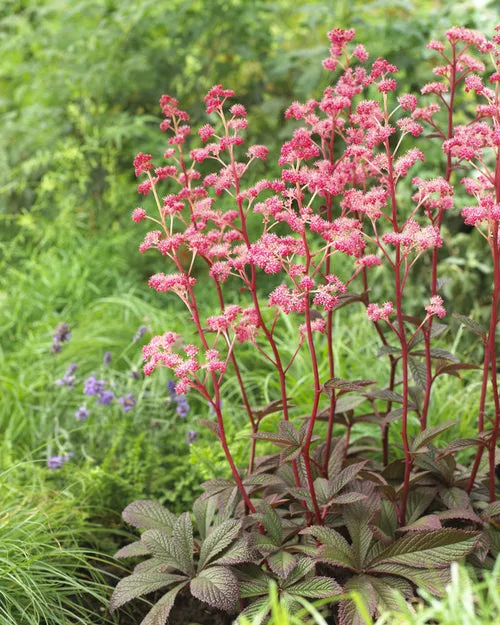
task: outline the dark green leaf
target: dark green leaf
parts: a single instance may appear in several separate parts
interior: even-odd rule
[[[350,381],[340,378],[333,378],[329,380],[324,384],[325,390],[333,389],[346,392],[353,391],[359,391],[363,392],[365,386],[370,385],[375,383],[375,380],[360,380]]]
[[[427,380],[426,369],[425,365],[421,362],[410,356],[408,359],[409,367],[414,381],[417,386],[422,389],[426,389]]]
[[[191,558],[185,553],[181,546],[175,538],[171,537],[167,534],[158,530],[148,530],[140,537],[152,555],[166,565],[189,575],[193,574],[193,570]]]
[[[143,542],[139,541],[134,542],[125,546],[118,551],[114,556],[116,558],[123,558],[141,556],[150,554]]]
[[[467,329],[476,334],[484,338],[487,336],[486,330],[476,321],[467,316],[458,313],[454,313],[451,315],[461,322]]]
[[[200,418],[199,421],[200,424],[206,427],[220,440],[221,436],[221,434],[219,426],[217,422],[205,419]]]
[[[310,598],[317,599],[330,597],[338,595],[342,593],[342,587],[333,579],[329,577],[313,577],[311,579],[297,583],[291,586],[287,586],[287,592],[293,595]]]
[[[389,345],[384,345],[379,348],[379,349],[376,355],[378,357],[380,357],[388,355],[395,355],[399,356],[401,354],[401,350],[400,348]]]
[[[267,562],[274,573],[283,579],[286,579],[289,574],[293,571],[297,563],[296,557],[292,554],[285,551],[281,550],[274,553],[267,558]]]
[[[352,410],[353,410],[365,401],[366,401],[365,397],[361,397],[354,395],[337,397],[335,408],[335,414],[343,414]]]
[[[276,511],[264,500],[261,500],[260,505],[263,514],[256,514],[254,515],[262,524],[275,544],[280,546],[283,534],[282,531],[282,526],[280,518]]]
[[[428,445],[428,443],[435,439],[439,435],[457,424],[458,420],[442,423],[438,425],[427,428],[415,436],[411,444],[411,450],[416,451],[423,447]]]
[[[366,466],[366,462],[362,461],[348,466],[335,476],[332,476],[329,482],[329,490],[332,495],[337,493],[343,488],[350,482],[355,479],[361,470]]]
[[[210,532],[206,539],[203,541],[200,552],[199,562],[198,566],[200,570],[213,560],[215,556],[221,552],[233,542],[239,534],[241,527],[241,521],[229,520],[222,523]]]
[[[180,591],[188,583],[187,581],[179,584],[167,592],[164,596],[160,598],[142,621],[140,625],[165,625],[174,603],[177,596]]]
[[[191,594],[198,599],[220,610],[231,611],[235,606],[239,596],[239,592],[238,581],[234,574],[229,568],[218,566],[214,566],[203,570],[195,578],[191,580],[190,586]]]
[[[387,548],[370,563],[370,569],[378,569],[380,564],[399,564],[419,568],[445,568],[453,561],[462,559],[472,550],[477,539],[477,534],[472,532],[450,529],[444,529],[423,533],[412,533],[398,540]]]
[[[217,558],[216,563],[219,565],[233,565],[251,561],[255,555],[250,549],[248,543],[248,539],[245,537],[239,539],[227,549]]]
[[[339,625],[366,625],[367,621],[366,616],[370,617],[375,614],[377,603],[377,598],[376,593],[368,575],[360,575],[349,579],[345,586],[345,592],[355,593],[359,599],[364,605],[366,614],[363,614],[359,609],[355,601],[351,599],[341,601],[339,607]]]
[[[185,581],[185,577],[167,573],[151,573],[142,575],[140,574],[127,576],[119,582],[114,591],[110,601],[110,611],[113,612],[119,607],[131,600],[175,583]]]
[[[177,517],[173,514],[165,507],[155,501],[145,500],[138,500],[128,505],[125,509],[122,514],[123,519],[129,524],[141,529],[160,529],[166,531],[171,531],[175,523]]]

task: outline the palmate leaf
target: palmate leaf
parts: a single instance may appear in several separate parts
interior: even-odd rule
[[[135,557],[140,556],[149,555],[149,551],[144,543],[140,541],[136,541],[132,543],[123,547],[117,552],[114,554],[114,558],[120,558]]]
[[[247,623],[251,623],[251,625],[262,625],[264,622],[270,610],[270,600],[267,595],[268,589],[266,585],[265,596],[255,600],[241,612],[236,622],[239,625],[243,622]],[[244,619],[248,619],[245,622]]]
[[[212,566],[200,572],[195,578],[191,580],[190,586],[191,594],[195,597],[211,606],[221,610],[230,611],[234,608],[239,596],[239,590],[237,578],[233,572],[228,568],[220,566]]]
[[[280,517],[274,509],[265,500],[261,500],[260,505],[262,512],[254,515],[257,520],[262,524],[274,543],[278,546],[280,545],[283,537],[282,525]]]
[[[481,439],[477,438],[460,438],[454,440],[447,444],[445,448],[439,451],[438,458],[439,459],[449,454],[453,454],[458,451],[474,447],[481,446],[485,445],[485,441]]]
[[[312,572],[314,571],[315,565],[314,561],[307,557],[298,557],[296,566],[283,582],[282,587],[287,588],[291,586],[301,580]]]
[[[322,526],[311,526],[300,533],[308,534],[313,536],[322,543],[317,553],[316,559],[322,562],[326,562],[332,565],[347,569],[352,571],[357,570],[356,562],[353,556],[351,547],[345,538],[338,532],[334,529]]]
[[[431,358],[436,359],[449,361],[454,363],[458,363],[461,361],[457,357],[450,352],[444,349],[438,348],[430,348],[430,354]],[[411,352],[415,355],[421,356],[425,356],[426,352],[423,350],[418,350],[420,351]]]
[[[365,561],[373,539],[373,533],[369,525],[369,520],[371,516],[371,510],[367,507],[357,508],[358,504],[354,504],[345,508],[343,512],[345,522],[352,541],[352,556],[357,568],[359,569],[363,568]]]
[[[292,554],[284,550],[280,550],[267,557],[267,562],[272,571],[281,578],[284,579],[291,573],[297,564],[297,558]]]
[[[211,498],[199,499],[196,500],[193,506],[193,512],[195,517],[196,525],[202,539],[203,540],[205,539],[210,530],[210,527],[213,521],[217,507],[216,499],[212,496]]]
[[[194,571],[191,557],[186,553],[178,541],[164,532],[157,530],[147,530],[141,537],[149,552],[159,561],[165,565],[180,571],[187,575],[192,575]]]
[[[438,368],[436,372],[436,376],[446,374],[455,376],[460,378],[459,371],[466,370],[476,370],[481,368],[479,366],[468,363],[454,363],[450,364],[447,364]]]
[[[200,418],[198,420],[200,424],[208,428],[219,440],[221,439],[221,435],[220,428],[217,422],[215,421]]]
[[[181,515],[177,520],[172,531],[172,541],[175,541],[183,555],[186,562],[189,562],[189,571],[194,571],[193,562],[194,541],[193,540],[193,527],[190,515],[186,512]]]
[[[250,563],[243,567],[237,568],[235,572],[239,581],[239,590],[241,598],[249,598],[267,595],[271,579],[257,564]]]
[[[235,542],[225,551],[221,555],[217,557],[216,563],[219,565],[234,565],[248,562],[254,559],[255,553],[249,548],[247,537],[239,539]]]
[[[452,316],[462,323],[467,329],[483,338],[487,337],[487,332],[478,322],[467,316],[453,312]]]
[[[140,625],[165,625],[166,622],[179,592],[187,585],[188,581],[179,584],[167,592],[164,596],[160,598],[142,621]]]
[[[352,410],[353,410],[367,400],[365,399],[367,398],[356,395],[351,395],[347,396],[343,396],[339,397],[336,401],[335,408],[335,415],[343,414]]]
[[[435,498],[437,491],[436,487],[425,488],[427,487],[423,487],[410,491],[407,501],[406,522],[409,525],[417,521],[426,510]]]
[[[332,476],[329,482],[329,488],[331,495],[336,494],[345,486],[354,479],[365,466],[367,462],[363,461],[348,466],[335,476]]]
[[[376,381],[372,380],[358,380],[350,381],[340,378],[330,378],[324,385],[324,387],[327,392],[333,389],[345,392],[355,391],[362,392],[364,391],[364,387],[376,383]]]
[[[229,520],[224,522],[214,529],[211,532],[203,542],[201,547],[198,568],[202,569],[235,540],[239,533],[241,528],[241,521]]]
[[[352,491],[335,496],[331,501],[332,504],[341,505],[351,504],[356,503],[367,498],[365,494]]]
[[[434,595],[443,596],[445,587],[449,583],[451,578],[449,565],[447,568],[433,569],[426,569],[416,568],[404,565],[392,564],[385,564],[377,567],[377,574],[384,573],[400,577],[410,581],[420,588]]]
[[[489,518],[494,517],[500,515],[500,501],[496,501],[486,506],[486,507],[482,512],[482,516],[485,518]]]
[[[377,597],[377,608],[381,611],[391,611],[389,610],[398,611],[400,607],[400,594],[402,590],[402,585],[398,583],[398,578],[386,576],[383,580],[375,577],[371,577],[371,582],[375,590]],[[412,592],[411,585],[400,578],[399,582],[404,582],[406,592],[403,593],[405,597],[411,596]]]
[[[276,543],[272,537],[268,535],[252,534],[251,537],[251,544],[261,555],[266,556],[279,550],[280,544],[276,544]]]
[[[124,510],[122,514],[123,519],[129,524],[141,529],[158,529],[166,531],[171,531],[176,521],[177,517],[166,508],[156,501],[144,500],[138,500],[128,505]]]
[[[376,355],[377,358],[388,355],[398,355],[398,357],[401,353],[401,349],[390,345],[382,345],[379,349]]]
[[[460,509],[467,508],[471,507],[470,498],[466,491],[456,487],[447,488],[443,487],[439,489],[439,494],[441,499],[445,506],[449,509],[457,508]]]
[[[441,522],[439,518],[436,514],[430,514],[420,518],[414,522],[398,529],[399,532],[425,532],[429,531],[442,529]]]
[[[375,614],[377,605],[377,596],[369,575],[359,575],[348,580],[344,589],[346,593],[356,592],[364,604],[366,615],[361,613],[354,600],[350,599],[341,601],[339,605],[339,625],[366,625],[367,621],[366,616],[372,617]]]
[[[342,469],[344,459],[345,437],[340,437],[335,443],[332,447],[328,461],[328,476],[330,480],[337,475]]]
[[[476,543],[478,534],[473,532],[451,529],[443,529],[424,533],[412,533],[398,540],[387,548],[369,563],[370,571],[380,570],[380,565],[395,564],[424,569],[433,568],[445,568],[453,561],[460,560],[470,553]],[[386,568],[384,572],[390,572]]]
[[[294,595],[302,597],[317,599],[331,597],[339,595],[343,592],[342,587],[332,578],[328,577],[318,576],[295,584],[287,587],[286,590],[290,595]]]
[[[412,442],[410,447],[412,451],[416,451],[425,446],[434,439],[442,433],[449,429],[458,423],[458,420],[448,422],[444,423],[431,427],[427,428],[415,436]]]
[[[186,578],[184,576],[167,573],[150,573],[146,574],[134,574],[126,577],[119,582],[112,595],[110,602],[110,611],[112,612],[129,601],[140,596],[147,594],[178,582],[185,582]]]
[[[422,389],[425,389],[427,384],[427,377],[426,368],[424,364],[420,361],[410,356],[408,359],[408,362],[412,377],[416,386]]]
[[[172,572],[173,568],[167,565],[158,558],[152,557],[139,563],[135,566],[133,570],[133,574],[146,574],[150,572],[158,572],[162,573],[167,572]]]

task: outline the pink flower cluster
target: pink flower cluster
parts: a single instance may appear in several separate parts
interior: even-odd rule
[[[149,286],[160,293],[173,292],[187,304],[201,337],[206,360],[200,363],[195,346],[185,346],[183,355],[173,351],[172,332],[153,339],[145,349],[147,374],[159,365],[172,367],[179,379],[180,391],[199,383],[198,373],[222,374],[227,362],[216,349],[219,340],[229,356],[237,342],[251,341],[261,350],[264,335],[270,342],[280,313],[306,315],[307,323],[297,324],[301,341],[311,340],[311,332],[331,333],[330,317],[353,281],[363,279],[363,292],[370,293],[367,269],[385,264],[402,277],[401,290],[392,301],[379,305],[366,301],[368,318],[376,322],[397,314],[401,320],[403,291],[408,273],[420,255],[431,249],[434,263],[443,241],[441,231],[444,212],[454,208],[454,189],[450,181],[453,168],[465,164],[474,171],[461,183],[473,201],[461,211],[467,225],[495,227],[500,219],[500,205],[494,193],[497,174],[490,169],[491,157],[500,150],[499,104],[495,89],[500,80],[499,33],[490,41],[474,30],[455,27],[447,31],[447,46],[454,46],[455,55],[449,55],[445,44],[432,40],[428,47],[442,57],[431,80],[417,94],[397,94],[397,67],[384,58],[370,59],[365,47],[354,43],[354,29],[329,31],[330,51],[322,66],[339,74],[317,99],[291,103],[284,116],[300,124],[280,148],[278,180],[264,179],[249,185],[247,173],[256,160],[266,161],[270,153],[265,145],[244,145],[248,121],[246,107],[234,101],[234,91],[217,84],[203,98],[211,120],[193,133],[188,116],[175,98],[164,94],[159,101],[165,118],[159,127],[169,136],[164,165],[156,167],[150,154],[139,153],[134,160],[135,176],[144,176],[138,193],[154,195],[157,213],[138,207],[132,213],[133,222],[154,221],[155,228],[146,233],[139,249],[142,253],[154,248],[175,265],[174,274],[157,273],[150,278]],[[444,163],[443,175],[433,178],[413,177],[414,193],[408,193],[410,171],[423,169],[424,151],[425,131],[441,139]],[[444,123],[452,96],[457,86],[479,100],[474,120],[458,126]],[[208,318],[203,329],[199,321],[196,294],[209,280],[217,291],[221,310]],[[257,285],[262,276],[280,275],[282,283],[268,293],[269,312],[263,310]],[[442,317],[447,313],[434,285],[430,302],[425,308],[428,317]],[[477,55],[491,56],[496,67],[489,77],[483,76],[485,65]],[[249,294],[247,307],[234,302],[242,294]],[[216,334],[212,347],[205,341],[211,332]],[[347,256],[338,264],[341,270],[334,266],[336,255]],[[166,194],[158,193],[162,184],[170,185]],[[265,319],[272,314],[268,328]]]
[[[149,376],[157,367],[164,366],[173,370],[178,380],[176,387],[176,394],[185,394],[190,387],[200,388],[201,382],[198,376],[199,372],[205,370],[211,373],[223,374],[226,369],[226,361],[221,358],[219,352],[214,348],[205,350],[205,358],[202,363],[198,357],[199,348],[193,345],[187,345],[183,347],[184,356],[174,350],[180,343],[181,336],[172,332],[167,332],[162,335],[153,337],[149,343],[143,347],[143,358],[146,362],[144,369],[144,374]]]

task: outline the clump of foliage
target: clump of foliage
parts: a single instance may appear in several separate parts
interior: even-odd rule
[[[96,527],[86,520],[87,510],[73,498],[50,490],[41,489],[38,483],[31,484],[25,479],[22,487],[6,472],[0,474],[0,486],[2,490],[2,510],[0,516],[0,619],[3,625],[63,625],[88,623],[99,611],[103,614],[102,623],[116,622],[106,611],[109,575],[105,575],[100,569],[104,564],[110,567],[113,563],[94,549]],[[33,468],[30,464],[28,468],[20,466],[10,472],[22,473],[23,469]]]
[[[218,124],[205,124],[197,131],[204,145],[189,150],[190,119],[174,97],[163,95],[160,102],[165,118],[160,127],[169,135],[165,165],[155,166],[151,155],[139,153],[134,163],[139,193],[153,198],[153,209],[137,207],[132,216],[134,222],[152,221],[155,229],[146,233],[140,252],[155,249],[169,260],[176,273],[157,273],[148,280],[152,290],[176,294],[187,308],[192,330],[185,339],[172,330],[153,338],[143,349],[145,375],[166,366],[177,376],[176,394],[197,391],[213,410],[215,418],[201,421],[221,444],[232,478],[209,480],[195,507],[196,535],[188,513],[176,517],[155,502],[139,501],[126,508],[124,519],[145,531],[139,541],[119,552],[120,556],[151,555],[115,588],[111,607],[160,588],[170,588],[143,621],[143,625],[165,624],[176,595],[187,592],[214,607],[265,621],[269,611],[268,584],[273,581],[292,612],[300,607],[299,598],[339,597],[337,616],[339,625],[360,625],[363,621],[355,602],[343,593],[356,592],[364,597],[370,617],[397,605],[395,591],[411,599],[417,586],[438,595],[450,578],[450,563],[466,558],[477,567],[490,568],[500,551],[500,536],[496,521],[500,511],[495,482],[500,414],[495,344],[500,288],[500,97],[500,33],[489,39],[474,30],[455,26],[446,32],[446,44],[433,39],[427,47],[437,54],[436,80],[422,86],[421,96],[397,92],[397,67],[381,57],[371,61],[364,45],[354,43],[354,29],[330,31],[330,55],[322,64],[327,71],[339,73],[318,101],[294,102],[284,114],[298,123],[291,139],[283,144],[278,162],[282,177],[246,185],[247,171],[258,161],[266,161],[269,149],[261,144],[242,148],[247,121],[245,106],[230,101],[235,92],[216,84],[205,97],[207,115],[214,114]],[[459,202],[465,222],[484,237],[494,266],[489,328],[484,328],[461,311],[454,311],[459,323],[479,336],[484,348],[482,365],[464,362],[442,346],[449,328],[438,274],[443,221]],[[380,342],[379,357],[388,360],[388,379],[376,379],[377,370],[360,380],[338,378],[333,318],[344,306],[363,306]],[[481,379],[476,436],[438,446],[438,436],[456,423],[433,423],[433,397],[440,378],[478,369]],[[236,467],[225,428],[234,406],[222,402],[222,383],[231,373],[237,382],[251,432],[246,469]],[[280,394],[260,409],[241,372],[240,344],[250,346],[269,363],[279,383]],[[307,352],[314,381],[307,414],[301,415],[286,384],[298,353]],[[411,179],[408,174],[436,140],[443,148],[442,170]],[[415,265],[428,262],[428,300],[415,302],[406,293]],[[296,324],[295,352],[286,362],[276,332],[285,323]],[[220,309],[204,320],[198,300],[210,281],[217,294]],[[382,278],[388,301],[372,301],[372,285]],[[373,432],[354,441],[351,429],[359,423],[369,424]],[[261,290],[270,275],[280,278],[264,301]],[[400,446],[390,452],[388,431],[397,429]],[[275,431],[263,430],[263,422],[276,413],[279,418]],[[328,363],[328,378],[320,378],[321,359]],[[165,179],[173,185],[162,198],[160,190]]]

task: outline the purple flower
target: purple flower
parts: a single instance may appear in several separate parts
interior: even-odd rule
[[[131,379],[138,380],[140,379],[140,374],[138,370],[134,369],[135,370],[132,370],[129,376]]]
[[[138,329],[136,333],[133,338],[134,343],[135,342],[138,342],[144,335],[147,331],[147,327],[143,325],[141,325]]]
[[[60,353],[61,351],[61,345],[59,341],[55,340],[54,340],[51,348],[51,352],[54,354]]]
[[[71,390],[75,381],[76,381],[76,377],[74,373],[78,367],[75,363],[71,363],[68,367],[64,375],[61,379],[56,380],[55,383],[58,386],[67,386]]]
[[[87,408],[83,406],[81,406],[75,413],[75,418],[80,421],[84,421],[88,418],[89,414],[89,412]]]
[[[175,402],[176,400],[177,406],[176,411],[179,417],[184,418],[186,417],[189,412],[190,408],[186,398],[184,395],[181,395],[176,397]]]
[[[186,441],[188,445],[190,445],[197,440],[198,434],[199,433],[195,430],[189,430],[187,433]]]
[[[97,403],[100,404],[104,405],[108,405],[112,402],[114,398],[114,394],[112,391],[108,390],[103,390],[100,394]]]
[[[103,358],[103,364],[105,367],[109,365],[112,359],[112,353],[108,351],[106,351]]]
[[[90,376],[84,383],[84,393],[88,396],[94,396],[102,394],[105,384],[104,380],[97,380],[95,376]]]
[[[71,337],[71,333],[69,329],[69,323],[60,323],[57,327],[54,334],[53,333],[53,338],[54,342],[63,343],[69,341]]]
[[[47,467],[51,470],[56,470],[62,468],[63,464],[69,461],[72,456],[73,458],[73,452],[68,454],[48,457],[47,462]]]
[[[123,397],[121,397],[117,400],[120,404],[121,402],[124,412],[129,412],[136,404],[136,400],[133,394],[129,393]]]
[[[173,380],[168,380],[167,385],[169,395],[172,400],[175,400],[176,396],[176,392],[175,390],[176,386],[176,382]]]

